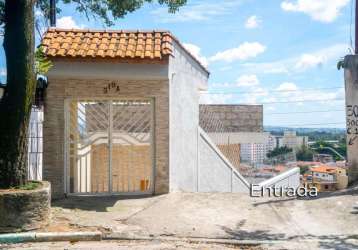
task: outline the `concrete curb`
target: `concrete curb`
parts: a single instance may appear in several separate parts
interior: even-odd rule
[[[242,245],[257,246],[264,244],[272,244],[279,243],[282,241],[264,240],[243,240],[219,238],[212,238],[190,237],[179,237],[161,236],[155,237],[157,236],[147,237],[128,237],[114,234],[111,234],[107,235],[103,235],[103,240],[109,240],[138,241],[151,241],[155,240],[160,241],[178,241],[196,243],[220,244],[231,245],[244,246]]]
[[[102,233],[98,231],[94,232],[53,232],[35,233],[37,232],[31,233],[20,233],[0,234],[0,244],[9,244],[29,242],[37,242],[60,241],[100,241],[102,238]]]

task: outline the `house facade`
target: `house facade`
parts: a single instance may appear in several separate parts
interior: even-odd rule
[[[321,165],[323,166],[315,166],[310,169],[305,181],[306,184],[311,187],[316,187],[319,192],[340,190],[347,188],[348,184],[348,177],[345,169],[339,167],[329,166]]]
[[[180,43],[169,31],[126,31],[70,30],[50,28],[43,37],[42,44],[45,53],[54,65],[47,74],[48,82],[45,98],[43,137],[44,137],[43,162],[43,179],[51,182],[54,198],[66,195],[97,194],[160,194],[172,191],[220,191],[224,192],[237,191],[247,192],[249,185],[227,160],[199,127],[199,92],[206,89],[209,73]]]

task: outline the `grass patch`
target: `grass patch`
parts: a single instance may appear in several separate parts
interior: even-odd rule
[[[34,181],[28,181],[27,184],[20,186],[14,188],[14,189],[27,190],[33,190],[38,188],[39,186],[40,188],[41,183]]]

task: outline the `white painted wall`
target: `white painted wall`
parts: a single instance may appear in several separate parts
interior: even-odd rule
[[[169,61],[169,76],[170,92],[169,96],[170,102],[170,121],[169,125],[170,143],[170,154],[169,158],[170,164],[170,191],[180,191],[193,192],[197,191],[198,167],[198,135],[197,137],[199,122],[199,89],[206,87],[209,74],[177,43],[174,40],[173,49],[173,56]]]
[[[323,173],[317,172],[313,172],[313,178],[317,178],[322,180],[325,181],[333,182],[334,180],[334,176],[333,174]]]
[[[198,146],[199,151],[198,180],[198,192],[232,192],[249,193],[249,183],[245,179],[230,163],[226,158],[220,151],[206,133],[199,127],[198,134],[199,141]]]
[[[289,170],[278,175],[265,181],[260,183],[259,185],[263,187],[289,188],[290,187],[297,189],[300,185],[300,169],[298,168],[294,168],[290,170]]]
[[[141,80],[139,79],[148,80],[155,80],[168,79],[168,65],[162,64],[151,64],[129,63],[114,63],[95,61],[91,62],[81,61],[71,61],[71,64],[65,61],[57,60],[52,61],[57,66],[51,68],[47,74],[48,78],[59,78],[64,77],[69,78],[92,79],[120,79]]]

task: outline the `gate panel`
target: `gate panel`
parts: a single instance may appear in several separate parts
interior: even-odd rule
[[[87,193],[95,194],[98,193],[151,193],[153,185],[153,151],[152,147],[153,111],[151,102],[146,100],[97,101],[93,100],[87,100],[85,101],[71,101],[68,105],[68,111],[66,125],[68,131],[66,134],[68,143],[67,150],[67,192],[76,194]]]
[[[69,136],[69,191],[71,193],[90,193],[109,192],[109,185],[108,187],[109,178],[109,106],[108,102],[88,101],[71,101],[69,109],[70,114],[69,125],[70,129]]]
[[[128,192],[132,193],[143,192],[151,192],[152,188],[152,173],[151,140],[152,118],[152,110],[150,101],[140,100],[128,100],[124,101],[113,102],[113,121],[112,144],[112,188],[113,192]]]

